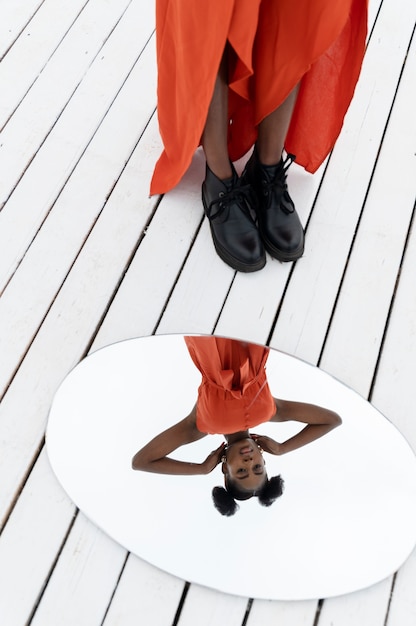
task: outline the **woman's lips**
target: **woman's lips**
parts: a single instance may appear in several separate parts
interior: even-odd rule
[[[251,446],[248,445],[241,448],[240,449],[240,454],[250,454],[253,450]]]

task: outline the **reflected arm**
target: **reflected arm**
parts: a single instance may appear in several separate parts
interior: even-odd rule
[[[265,450],[274,454],[281,455],[290,452],[310,443],[326,434],[342,423],[341,417],[333,411],[316,405],[306,403],[281,400],[274,397],[276,405],[276,415],[270,420],[274,422],[297,421],[307,424],[302,430],[292,437],[281,443],[276,442],[270,438],[257,438],[258,442]],[[267,439],[268,441],[260,441],[260,439]]]
[[[197,463],[185,462],[173,459],[167,456],[172,452],[181,446],[198,440],[204,437],[206,433],[201,433],[196,426],[196,407],[195,405],[190,414],[185,418],[171,427],[159,434],[155,437],[135,454],[132,460],[132,469],[162,474],[185,475],[189,475],[206,474],[214,468],[217,463],[211,468],[208,461],[209,457],[202,463]]]

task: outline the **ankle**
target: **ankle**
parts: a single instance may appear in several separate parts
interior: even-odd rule
[[[274,167],[278,165],[282,162],[283,158],[283,150],[279,151],[273,150],[266,150],[260,146],[256,145],[255,148],[255,157],[257,161],[260,166],[270,167]]]
[[[211,166],[207,161],[207,167],[215,177],[222,181],[226,182],[232,179],[233,177],[233,172],[232,168],[230,164],[228,164],[228,167],[223,167]]]

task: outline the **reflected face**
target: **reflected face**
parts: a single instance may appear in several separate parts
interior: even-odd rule
[[[264,460],[259,448],[252,438],[245,438],[229,445],[226,454],[226,461],[224,467],[224,471],[229,481],[230,479],[239,490],[250,492],[254,492],[258,490],[263,486],[267,479]]]

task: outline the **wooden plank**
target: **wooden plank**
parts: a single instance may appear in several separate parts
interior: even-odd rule
[[[337,626],[349,626],[365,624],[365,626],[385,626],[385,620],[388,604],[392,580],[391,577],[367,589],[343,596],[326,600],[323,604],[319,619],[319,626],[332,626],[334,623]]]
[[[368,187],[389,112],[413,27],[416,4],[408,2],[398,12],[396,3],[389,0],[384,0],[365,58],[362,74],[342,132],[331,156],[320,193],[307,229],[305,258],[296,265],[272,339],[272,345],[312,362],[317,361],[330,319],[340,283]]]
[[[58,0],[46,0],[42,4],[11,49],[0,64],[0,92],[2,96],[0,102],[0,130],[5,125],[24,96],[43,70],[51,55],[59,44],[85,4],[85,0]],[[0,22],[0,44],[2,48],[14,35],[16,24],[9,31],[5,41],[1,36],[1,29],[8,23],[3,16]],[[14,20],[24,15],[18,16],[18,10],[13,14]],[[0,10],[3,15],[3,2]],[[54,28],[49,28],[52,23]],[[33,11],[36,7],[31,7]]]
[[[16,492],[42,440],[48,412],[54,393],[62,379],[84,354],[92,336],[111,299],[136,244],[137,238],[147,221],[155,201],[143,194],[144,179],[148,180],[149,145],[145,135],[139,144],[129,167],[125,169],[121,178],[57,297],[5,396],[0,406],[0,520],[4,518],[13,501]],[[73,221],[69,215],[69,227],[65,226],[62,217],[56,223],[57,232],[68,235],[72,223],[79,227],[79,222]],[[15,349],[12,341],[4,353],[4,361],[8,353],[12,363]],[[45,246],[49,245],[51,234],[45,238]],[[43,254],[43,263],[49,259],[48,254]],[[36,298],[38,292],[35,288],[31,297]],[[17,338],[16,327],[10,334]],[[38,265],[42,268],[42,253]],[[157,322],[158,311],[152,323]],[[59,258],[59,252],[55,252],[55,258]],[[7,317],[4,323],[11,324]]]
[[[0,614],[2,624],[9,626],[20,626],[26,622],[41,591],[49,570],[64,539],[74,511],[74,506],[65,495],[53,474],[44,452],[39,458],[26,485],[24,493],[19,499],[11,517],[0,537]]]
[[[113,341],[145,334],[151,334],[155,331],[154,320],[158,319],[166,304],[166,298],[176,281],[200,223],[202,210],[199,206],[199,186],[193,182],[199,175],[202,164],[197,157],[179,186],[163,198],[141,244],[137,255],[135,256],[104,322],[98,338],[99,342],[94,344],[94,348]],[[157,332],[181,332],[174,326],[170,327],[162,322]],[[186,303],[195,298],[188,293]],[[170,298],[167,310],[173,305]],[[185,268],[189,265],[188,259]]]
[[[223,626],[224,622],[224,615],[226,619],[227,626],[240,626],[244,618],[247,606],[247,599],[240,597],[219,593],[210,589],[195,584],[190,587],[178,622],[178,626],[207,626]],[[219,567],[226,567],[226,560],[219,558]]]
[[[413,417],[416,398],[415,384],[416,358],[416,292],[414,286],[414,269],[416,265],[416,230],[413,229],[410,237],[403,264],[380,360],[377,371],[374,388],[372,395],[372,401],[399,429],[409,442],[413,449],[416,450],[416,424]]]
[[[391,313],[376,378],[372,399],[375,405],[400,429],[416,451],[416,426],[413,415],[416,398],[414,379],[416,368],[416,294],[414,286],[414,269],[416,265],[416,232],[414,226],[414,206],[413,209],[413,219],[402,265],[400,270]],[[403,100],[408,99],[415,101],[416,88],[412,79],[415,71],[415,48],[413,48],[404,77],[402,90]],[[401,170],[399,176],[400,185],[394,185],[399,198],[403,192],[401,187],[409,187],[409,200],[411,193],[411,188],[415,189],[414,170],[407,172],[409,178],[406,180],[406,169],[403,175]],[[412,134],[404,123],[400,132],[403,148],[407,144],[406,133]],[[391,189],[386,190],[387,200],[391,200]],[[405,206],[396,208],[396,211],[406,210]],[[402,112],[398,108],[397,116]]]
[[[2,431],[0,438],[4,445],[0,455],[3,506],[6,495],[12,498],[44,431],[47,413],[54,393],[60,381],[82,356],[118,281],[123,272],[135,243],[154,201],[143,194],[144,184],[149,178],[149,158],[154,144],[155,124],[142,138],[128,166],[121,177],[47,317],[1,406],[0,427]],[[91,620],[89,624],[100,623],[96,619],[103,607],[101,603],[95,604],[95,577],[91,574],[106,556],[107,549],[103,542],[99,551],[95,552],[96,535],[87,528],[85,533],[77,528],[70,535],[68,545],[76,544],[78,548],[72,562],[72,550],[66,547],[63,558],[51,579],[52,591],[47,588],[41,604],[39,623],[47,616],[53,615],[67,605],[69,616],[86,614]],[[38,555],[28,546],[24,557],[30,562],[36,558],[46,571],[52,566],[50,554]],[[106,574],[106,593],[102,593],[102,602],[110,600],[110,590],[120,572],[111,565]],[[133,600],[151,602],[150,593],[148,599],[136,590]],[[43,579],[41,575],[32,581],[32,585],[42,586]],[[89,606],[86,595],[91,594],[93,608]],[[159,313],[158,309],[152,322],[155,327]],[[15,518],[11,516],[8,527],[12,528]],[[151,578],[155,584],[159,576],[154,573]],[[85,574],[81,564],[89,562]],[[161,589],[165,574],[161,574],[162,582],[157,583]],[[24,594],[30,592],[22,582]],[[174,584],[172,603],[176,593]]]
[[[0,303],[0,325],[4,330],[0,339],[3,357],[0,367],[0,388],[4,389],[10,376],[20,361],[63,281],[95,221],[99,215],[114,184],[121,172],[136,143],[137,135],[132,133],[132,120],[136,121],[136,128],[144,129],[153,109],[152,94],[137,101],[137,85],[148,77],[146,60],[141,57],[142,62],[136,66],[87,149],[30,248],[3,294]],[[140,203],[147,190],[142,189],[136,202]],[[53,264],[44,263],[48,259],[57,259]]]
[[[409,210],[412,206],[414,194],[414,182],[411,176],[411,148],[403,140],[402,132],[404,120],[408,120],[410,111],[407,107],[407,101],[411,96],[405,87],[410,78],[404,76],[387,131],[368,197],[356,242],[349,261],[347,277],[343,284],[329,338],[326,342],[321,362],[322,367],[364,395],[368,395],[377,362],[381,339],[386,322],[391,298],[409,221]],[[390,596],[391,578],[367,590],[324,602],[320,617],[320,625],[356,623],[358,618],[368,625],[383,626]],[[404,184],[399,194],[403,193],[402,223],[398,219],[392,224],[389,199],[390,189],[385,183],[387,171],[389,180],[397,174],[401,180],[409,180],[409,184]],[[399,142],[403,152],[404,166],[395,174],[391,156],[398,147]],[[396,254],[389,281],[387,265]],[[384,381],[383,388],[391,390],[388,379]],[[373,267],[373,256],[377,258],[377,265]],[[350,332],[355,321],[354,333]],[[412,68],[405,69],[411,74]],[[405,211],[407,202],[407,216]]]
[[[329,347],[333,341],[337,341],[337,350],[332,352],[332,359],[323,358],[321,365],[337,377],[342,370],[343,381],[350,384],[354,378],[354,388],[366,397],[370,388],[372,373],[367,366],[368,358],[375,362],[379,351],[401,261],[402,254],[413,210],[415,197],[415,164],[414,141],[416,134],[416,122],[414,114],[416,107],[416,91],[412,78],[416,73],[416,40],[408,58],[388,125],[356,238],[331,325],[327,342]],[[365,360],[359,357],[362,352],[366,355]]]
[[[383,626],[390,593],[391,580],[386,580],[369,590],[339,598],[324,601],[318,624],[346,624],[365,623]],[[362,377],[365,372],[365,382],[371,380],[377,360],[377,355],[374,351],[363,349],[359,341],[353,343],[350,360],[344,357],[346,346],[344,339],[345,330],[348,325],[348,316],[351,312],[345,301],[339,301],[339,315],[343,317],[343,322],[337,325],[338,332],[333,335],[333,340],[326,343],[322,361],[323,366],[332,373],[336,373],[341,380],[347,380],[356,389],[363,389]],[[318,333],[318,337],[312,336],[311,331],[310,320],[304,315],[308,328],[298,336],[295,329],[295,337],[290,336],[289,314],[285,310],[287,303],[285,299],[282,311],[287,318],[285,323],[288,335],[288,342],[296,345],[298,354],[318,357],[321,348],[317,339],[324,340],[324,332]],[[384,307],[384,316],[380,315],[380,329],[385,322],[386,314],[390,299],[392,287],[391,287],[380,294],[378,305]],[[377,224],[378,215],[376,211],[371,212],[366,205],[364,219],[368,218],[370,224]],[[361,256],[361,264],[357,269],[355,280],[359,281],[358,270],[362,271],[360,276],[367,277],[368,258],[364,264]],[[304,352],[303,340],[314,342],[315,349],[310,353],[308,345]],[[356,307],[361,300],[356,291],[350,305]],[[355,263],[355,250],[349,263]],[[332,258],[327,257],[326,262],[332,266]],[[330,169],[325,176],[324,186],[330,173]],[[354,282],[346,291],[347,295],[353,287]],[[298,286],[296,293],[302,296]],[[363,317],[367,320],[367,310]],[[355,365],[351,368],[351,358]],[[297,308],[292,314],[296,316]],[[398,248],[404,244],[402,240]],[[323,301],[321,308],[326,305]],[[281,323],[280,317],[277,324]]]
[[[31,623],[34,626],[44,626],[48,624],[60,624],[60,626],[90,626],[102,623],[108,603],[126,558],[126,551],[80,513],[77,518],[51,577]],[[78,597],[79,602],[73,602],[74,594]]]
[[[215,252],[207,219],[203,221],[202,226],[195,241],[186,264],[176,284],[158,329],[158,333],[177,332],[189,333],[212,332],[235,273],[231,268],[224,264]],[[198,211],[198,205],[194,205],[193,210]]]
[[[254,600],[250,612],[247,622],[247,626],[263,626],[270,624],[284,624],[284,626],[314,626],[318,602],[314,600],[309,601],[285,602]]]
[[[412,554],[406,562],[400,569],[396,579],[390,608],[387,621],[386,626],[413,626],[415,622],[416,610],[416,598],[414,593],[416,577],[416,551],[414,550]]]
[[[0,207],[6,201],[24,171],[31,161],[79,84],[88,68],[98,53],[127,4],[129,0],[90,0],[69,32],[2,132],[2,149],[0,153],[0,168],[2,175],[0,182]],[[100,19],[96,20],[99,13]]]
[[[145,13],[137,1],[130,6],[101,51],[100,57],[96,58],[70,102],[38,153],[0,214],[0,291],[4,288],[60,193],[67,180],[97,129],[147,41],[153,25],[153,17],[148,9]],[[144,51],[128,79],[130,94],[136,104],[136,108],[125,109],[124,115],[131,114],[131,142],[137,141],[156,103],[154,41],[152,40]],[[115,132],[112,128],[113,136],[108,138],[107,153],[112,156]],[[143,82],[147,83],[147,91],[139,98]]]
[[[415,381],[416,361],[416,292],[414,286],[414,269],[416,265],[416,231],[413,224],[398,282],[396,293],[379,363],[372,397],[372,401],[399,429],[407,439],[414,450],[416,450],[416,424],[414,418],[414,408],[416,401]],[[414,551],[406,562],[400,569],[395,581],[389,614],[386,626],[411,626],[415,623],[416,607],[416,600],[414,592],[416,577],[416,552]]]
[[[147,626],[155,626],[168,625],[172,623],[184,589],[184,582],[179,579],[157,569],[134,556],[130,555],[107,614],[103,622],[103,626],[136,626],[139,620],[144,620]]]
[[[26,0],[23,2],[16,3],[15,0],[2,0],[1,7],[0,32],[0,59],[1,61],[10,47],[45,0]]]

